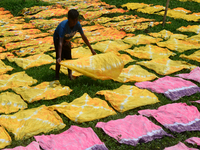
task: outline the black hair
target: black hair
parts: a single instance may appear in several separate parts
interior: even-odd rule
[[[69,18],[73,20],[79,17],[79,13],[76,9],[72,9],[68,11],[68,20]]]

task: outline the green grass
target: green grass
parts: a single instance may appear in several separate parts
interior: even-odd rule
[[[172,146],[178,143],[179,141],[184,142],[187,138],[194,137],[200,137],[200,132],[196,131],[179,133],[173,133],[164,127],[160,124],[153,118],[148,118],[154,123],[161,126],[167,132],[173,135],[175,138],[168,137],[164,137],[161,139],[157,139],[147,143],[138,144],[136,147],[130,146],[131,145],[120,144],[114,139],[105,134],[101,129],[95,128],[96,122],[105,122],[122,118],[126,117],[128,115],[136,115],[139,110],[146,109],[156,109],[161,106],[170,103],[174,103],[162,94],[156,94],[160,101],[161,102],[156,104],[145,106],[140,107],[121,113],[117,112],[117,115],[107,117],[103,119],[96,120],[79,124],[72,121],[65,116],[59,113],[67,127],[59,131],[54,131],[47,134],[57,134],[62,132],[68,129],[72,125],[76,125],[82,127],[91,127],[102,141],[104,142],[108,149],[113,150],[127,150],[131,149],[140,150],[161,150],[167,147]],[[29,109],[30,108],[40,107],[38,106],[44,105],[48,106],[65,102],[70,102],[86,93],[88,93],[92,97],[98,97],[105,100],[104,96],[95,95],[96,92],[100,90],[115,89],[119,87],[124,84],[109,80],[105,81],[99,80],[94,80],[86,76],[82,76],[77,79],[73,81],[69,80],[66,75],[60,73],[60,81],[62,85],[68,86],[73,90],[69,96],[65,96],[57,98],[53,100],[47,101],[40,101],[28,104]],[[18,16],[21,10],[26,7],[39,6],[45,6],[50,4],[43,2],[37,2],[33,0],[28,0],[24,3],[20,0],[0,0],[0,7],[4,7],[6,10],[10,10],[14,16]],[[54,81],[55,71],[48,69],[53,64],[43,65],[45,66],[36,67],[25,70],[28,75],[38,80],[38,84],[45,81]],[[173,24],[166,24],[164,28],[160,25],[148,29],[147,32],[158,32],[164,29],[168,30],[174,33],[182,33],[175,30],[182,26],[192,25],[199,24],[199,22],[188,22],[184,20],[180,19],[174,19],[167,16],[167,21],[171,21]],[[166,1],[151,0],[141,0],[143,1],[135,0],[101,0],[109,4],[114,5],[120,8],[121,5],[130,2],[142,2],[148,4],[161,5],[165,6]],[[200,4],[195,2],[182,2],[175,0],[170,0],[169,8],[183,7],[184,8],[192,11],[193,12],[199,12]],[[13,148],[17,146],[26,146],[33,141],[35,141],[33,137],[25,140],[15,141],[12,133],[9,133],[13,140],[11,145],[5,148]],[[190,105],[194,105],[200,110],[199,104],[189,102],[192,100],[200,100],[200,94],[198,93],[188,97],[184,97],[174,102],[184,102]],[[139,13],[135,11],[130,11],[125,14],[131,14],[146,18],[156,19],[156,21],[163,21],[163,16],[145,14]],[[13,67],[15,69],[7,74],[11,74],[16,72],[23,71],[23,69],[19,67],[14,63],[11,63],[7,60],[3,60],[4,63]],[[183,53],[176,53],[178,54],[171,58],[174,60],[184,60],[192,64],[199,66],[199,62],[184,59],[180,59],[179,55]],[[186,69],[175,73],[169,76],[173,76],[179,73],[189,73],[190,71]],[[137,31],[133,34],[146,34],[146,32],[142,31]],[[103,16],[113,17],[121,14],[110,14]],[[164,77],[155,72],[144,67],[147,70],[154,73],[160,77]],[[197,50],[189,50],[191,51],[184,52],[184,54],[190,54]],[[196,35],[193,33],[183,33],[189,36]],[[134,85],[134,81],[130,83],[126,83],[126,85]],[[189,145],[185,143],[187,146],[196,148],[197,146]],[[196,82],[193,82],[199,86],[200,84]],[[140,61],[140,59],[134,58]],[[134,64],[136,63],[128,63],[130,64]]]

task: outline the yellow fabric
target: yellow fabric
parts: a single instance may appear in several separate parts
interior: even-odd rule
[[[85,94],[78,98],[73,100],[71,103],[64,102],[60,104],[51,106],[49,106],[49,109],[57,110],[58,112],[62,113],[66,116],[71,120],[75,122],[81,123],[83,122],[92,121],[98,119],[104,118],[111,115],[115,115],[116,113],[105,101],[98,98],[91,98],[86,92]]]
[[[31,85],[37,83],[37,81],[38,80],[34,79],[26,74],[24,70],[23,72],[19,72],[9,75],[8,74],[0,75],[0,91],[6,90],[10,88],[22,86],[26,86]]]
[[[11,62],[15,62],[16,64],[24,69],[29,69],[27,68],[35,67],[47,64],[53,63],[54,61],[54,60],[51,56],[41,53],[43,54],[39,54],[31,56],[24,58],[15,58],[17,57],[12,58],[8,58],[9,61]]]
[[[0,60],[0,75],[1,75],[9,71],[13,70],[14,69],[10,66],[5,65],[5,63],[4,62]]]
[[[143,8],[137,9],[137,12],[140,12],[149,14],[153,14],[160,11],[165,10],[165,7],[164,7],[160,5],[154,5],[156,6],[152,6]]]
[[[159,59],[154,59],[150,61],[147,61],[137,62],[137,64],[141,65],[153,70],[159,74],[162,75],[166,75],[174,73],[183,69],[191,69],[191,70],[197,67],[197,66],[192,65],[184,61],[177,61],[171,60],[168,58],[157,58]]]
[[[120,54],[119,57],[123,60],[124,64],[125,65],[129,63],[130,62],[137,61],[133,59],[128,55],[126,54]]]
[[[191,42],[196,42],[200,43],[200,34],[196,35],[190,37],[184,40]]]
[[[7,18],[3,18],[1,21],[2,25],[11,23],[16,24],[20,24],[25,23],[24,17],[23,19],[22,16],[18,16],[18,17]]]
[[[5,19],[10,18],[15,17],[11,14],[3,14],[5,15],[0,15],[0,19],[4,19],[7,18]]]
[[[0,59],[2,60],[8,57],[14,57],[13,53],[7,52],[5,53],[0,53]]]
[[[4,128],[0,126],[0,149],[5,148],[7,146],[11,144],[12,140],[11,138]]]
[[[54,99],[61,96],[69,95],[72,90],[67,86],[63,86],[58,82],[60,81],[53,81],[51,82],[43,82],[36,86],[32,87],[18,87],[12,88],[17,94],[21,95],[22,98],[26,101],[30,103],[41,100],[49,100]]]
[[[162,41],[162,39],[160,38],[154,38],[150,36],[146,36],[146,35],[141,34],[133,37],[127,37],[122,40],[126,43],[130,43],[128,44],[134,45],[147,44],[156,43],[160,41]]]
[[[174,34],[171,32],[167,30],[163,30],[157,33],[148,33],[149,35],[154,37],[157,38],[162,38],[166,40],[170,38],[182,39],[186,39],[187,37],[187,35],[179,34]]]
[[[93,49],[95,49],[101,52],[108,52],[113,51],[117,52],[117,51],[126,49],[131,47],[131,45],[127,44],[126,44],[121,40],[117,40],[113,41],[107,41],[99,42],[94,45],[92,45]]]
[[[5,31],[11,30],[15,30],[30,29],[34,28],[36,27],[29,23],[24,23],[22,24],[8,24],[1,26],[0,27],[0,32]]]
[[[22,110],[28,107],[27,105],[22,98],[18,95],[14,93],[10,92],[3,92],[5,93],[1,93],[0,96],[0,113],[3,113],[8,114],[13,112],[17,112],[20,108]]]
[[[71,60],[61,61],[61,63],[60,64],[67,67],[72,70],[74,70],[85,75],[95,79],[107,80],[108,79],[116,79],[119,75],[124,67],[123,60],[112,52],[108,52],[110,53],[98,54],[90,57],[86,57],[75,60]]]
[[[184,54],[183,54],[178,57],[183,58],[184,58],[197,61],[200,62],[200,50],[197,51],[192,54],[188,56]]]
[[[25,29],[27,30],[22,30],[10,31],[6,31],[0,32],[0,36],[15,36],[25,34],[25,35],[36,34],[40,33],[42,32],[38,29]]]
[[[22,110],[12,115],[1,115],[0,118],[0,125],[1,125],[8,130],[8,131],[13,133],[15,137],[15,140],[23,140],[31,137],[38,134],[43,133],[47,133],[54,130],[59,130],[64,128],[65,126],[65,124],[63,122],[61,117],[54,111],[48,110],[48,108],[44,105],[41,106],[36,108],[35,108],[24,110]]]
[[[114,81],[116,81],[124,83],[129,82],[139,82],[152,80],[158,77],[154,74],[149,72],[138,65],[132,65],[128,67],[123,69],[120,75],[117,80]]]
[[[7,50],[2,47],[0,47],[0,52],[7,51]]]
[[[127,3],[120,6],[123,7],[127,7],[127,9],[132,10],[143,8],[151,6],[150,5],[142,3]]]
[[[172,52],[165,48],[163,48],[153,45],[147,45],[145,46],[136,47],[132,50],[128,49],[129,50],[123,50],[123,51],[128,53],[132,56],[142,59],[151,59],[160,58],[172,56],[176,55],[176,54]]]
[[[189,25],[186,27],[183,26],[179,28],[176,30],[183,32],[193,32],[197,34],[199,34],[200,32],[200,25]]]
[[[155,94],[145,89],[140,89],[135,86],[126,85],[122,85],[122,86],[116,89],[112,90],[103,90],[96,93],[96,94],[103,95],[104,95],[106,100],[110,102],[114,109],[115,109],[120,112],[124,112],[131,109],[142,106],[152,104],[159,102],[159,101]]]
[[[68,75],[68,71],[67,67],[63,66],[61,66],[60,69],[60,73],[65,73],[63,74]],[[73,77],[77,77],[83,75],[75,71],[72,71],[72,73]],[[49,69],[51,69],[55,70],[56,66],[57,65],[52,65],[52,67],[51,65]]]
[[[74,48],[71,50],[72,58],[79,58],[92,56],[91,50],[87,48],[79,47],[78,48]]]
[[[167,41],[155,43],[160,47],[166,47],[170,49],[170,50],[179,51],[177,52],[182,52],[193,49],[199,49],[200,45],[200,44],[196,43],[198,42],[194,42],[183,40],[179,40],[175,38],[171,38],[167,40]]]

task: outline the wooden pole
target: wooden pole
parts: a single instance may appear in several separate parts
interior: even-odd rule
[[[166,17],[169,3],[170,0],[167,0],[165,11],[164,17],[163,20],[163,28],[164,26],[166,21]]]

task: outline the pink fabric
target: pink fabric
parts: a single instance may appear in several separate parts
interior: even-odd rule
[[[25,147],[21,146],[16,147],[12,149],[2,149],[5,150],[40,150],[39,144],[37,142],[33,141],[33,142],[29,144],[29,145]]]
[[[199,150],[195,148],[188,148],[184,143],[180,142],[177,144],[177,145],[165,148],[164,150]]]
[[[184,141],[190,143],[194,145],[197,144],[199,147],[200,145],[200,138],[198,137],[192,137]]]
[[[152,110],[148,109],[146,110],[142,110],[138,111],[139,114],[147,116],[152,116],[160,123],[164,126],[172,131],[176,132],[193,131],[197,130],[200,131],[200,114],[198,110],[195,106],[189,106],[185,103],[175,103],[171,104],[168,104],[160,107],[156,110]]]
[[[82,128],[77,126],[73,126],[73,124],[68,130],[62,133],[55,135],[54,134],[48,135],[34,136],[34,137],[41,147],[45,150],[83,150],[88,148],[89,149],[90,147],[90,150],[97,149],[99,148],[99,150],[108,150],[104,144],[104,143],[100,141],[100,140],[93,130],[90,127],[86,128]]]
[[[172,100],[177,100],[182,97],[185,96],[189,96],[198,92],[200,92],[200,88],[195,84],[191,82],[178,77],[174,77],[166,76],[162,78],[160,78],[157,80],[152,82],[148,81],[141,82],[135,83],[136,86],[140,88],[145,88],[150,90],[153,92],[159,93],[163,93],[164,95]]]
[[[192,102],[199,103],[200,105],[200,100],[196,100],[198,101],[189,101]]]
[[[129,115],[124,118],[125,119],[112,120],[106,123],[102,122],[98,122],[96,126],[97,128],[101,128],[103,129],[105,133],[114,138],[120,143],[122,143],[135,146],[140,142],[145,142],[145,143],[153,140],[157,138],[161,138],[165,135],[170,136],[172,135],[166,133],[160,126],[156,125],[149,120],[147,118],[140,115]]]
[[[177,76],[182,78],[189,79],[196,81],[200,83],[200,67],[197,67],[194,69],[189,73],[179,74],[175,76]]]

